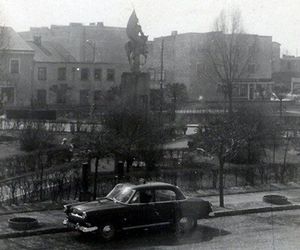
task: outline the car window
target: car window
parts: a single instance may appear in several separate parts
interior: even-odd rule
[[[132,195],[134,191],[134,189],[133,191],[130,187],[126,187],[122,189],[114,196],[114,199],[120,202],[125,203],[129,200]]]
[[[131,201],[132,204],[143,203],[147,203],[152,202],[154,201],[153,197],[154,198],[153,194],[151,190],[144,190],[142,191],[137,191],[133,197]]]
[[[155,190],[155,196],[156,202],[165,201],[169,201],[176,200],[176,193],[174,191],[166,189],[163,189],[159,190]]]

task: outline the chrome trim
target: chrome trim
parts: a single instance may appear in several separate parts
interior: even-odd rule
[[[70,213],[70,215],[81,219],[82,219],[86,218],[78,214]]]
[[[148,227],[152,227],[166,225],[172,224],[169,222],[163,222],[161,223],[148,224],[136,226],[126,227],[121,228],[124,230],[126,230],[135,229]]]
[[[77,226],[74,228],[82,232],[87,233],[89,232],[93,232],[99,229],[98,228],[97,226],[92,227],[88,227],[78,226],[77,228]]]
[[[63,222],[63,224],[68,226],[69,225],[76,230],[80,231],[84,233],[93,232],[99,229],[98,228],[97,226],[89,227],[80,226],[79,223],[75,223],[77,224],[69,222],[68,219],[64,219]]]

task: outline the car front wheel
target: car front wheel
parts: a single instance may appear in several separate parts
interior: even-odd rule
[[[116,230],[114,225],[111,223],[106,223],[102,224],[99,228],[99,232],[101,237],[104,241],[110,241],[114,238],[116,234]]]

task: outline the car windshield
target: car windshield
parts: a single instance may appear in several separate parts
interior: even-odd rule
[[[131,197],[134,192],[135,191],[131,188],[135,185],[129,184],[117,184],[112,190],[106,197],[108,199],[124,203],[128,202],[129,198]]]

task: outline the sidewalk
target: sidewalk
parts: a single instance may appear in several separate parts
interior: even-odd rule
[[[41,202],[43,203],[31,204],[26,204],[22,207],[17,206],[7,207],[6,208],[0,207],[0,238],[11,238],[20,237],[43,234],[65,232],[70,231],[61,223],[65,217],[62,205],[60,204],[55,204],[47,202]],[[240,215],[244,214],[286,210],[295,209],[300,209],[300,191],[299,187],[294,189],[282,190],[249,193],[235,194],[229,194],[224,196],[225,204],[225,208],[219,207],[219,199],[218,195],[210,195],[205,197],[201,194],[193,194],[199,196],[212,203],[214,212],[212,217],[216,217]],[[15,217],[25,217],[37,218],[41,226],[35,230],[19,231],[14,230],[8,227],[8,219]],[[285,205],[274,205],[263,202],[263,195],[277,194],[286,196],[291,204]]]
[[[283,190],[269,191],[237,194],[225,195],[224,198],[225,208],[219,207],[219,196],[211,196],[203,197],[203,199],[209,201],[213,206],[214,213],[216,217],[226,216],[230,216],[243,214],[265,212],[274,211],[278,211],[294,209],[300,209],[300,189],[295,189]],[[282,195],[288,198],[290,204],[284,205],[276,205],[267,203],[262,200],[264,195]]]
[[[52,210],[36,212],[16,213],[12,214],[0,215],[0,239],[5,238],[12,238],[28,236],[44,234],[53,233],[66,232],[70,230],[63,225],[62,226],[62,222],[65,217],[63,210]],[[8,220],[15,217],[29,217],[34,218],[38,220],[40,226],[38,228],[31,230],[22,231],[11,229],[8,225]]]

